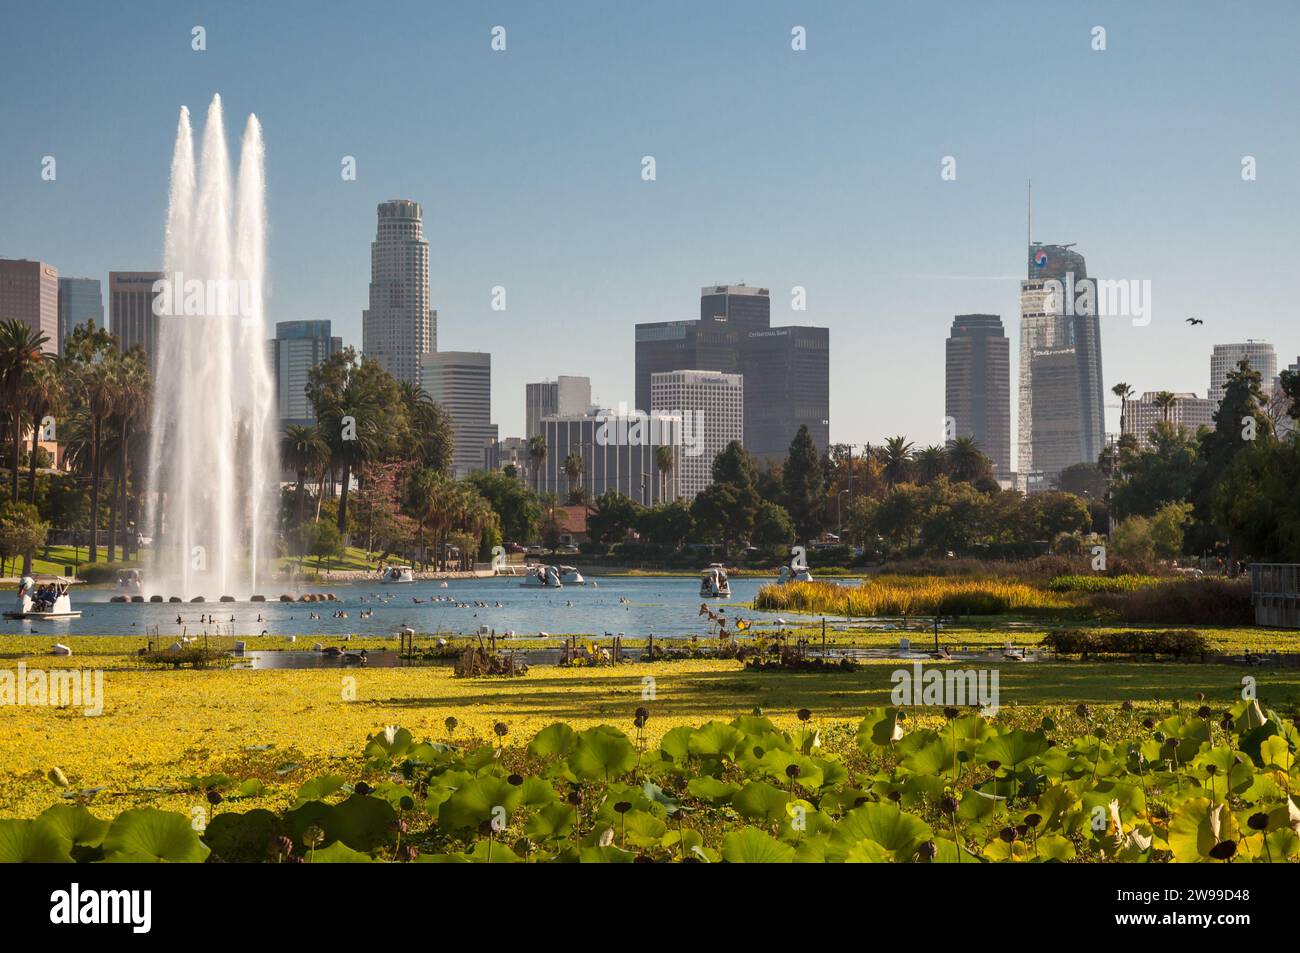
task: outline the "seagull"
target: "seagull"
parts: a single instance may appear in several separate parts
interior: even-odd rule
[[[1185,319],[1187,324],[1192,326],[1197,325],[1201,325],[1205,322],[1201,319],[1193,317],[1189,317]]]

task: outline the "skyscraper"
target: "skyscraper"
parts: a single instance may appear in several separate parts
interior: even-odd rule
[[[591,405],[591,388],[590,377],[562,376],[554,381],[545,381],[526,384],[526,437],[531,437],[541,433],[540,420],[547,416],[572,416],[585,414]]]
[[[1010,427],[1009,341],[1005,335],[1000,315],[966,314],[954,317],[946,347],[945,413],[952,427],[952,436],[972,437],[992,463],[996,478],[1006,480],[1011,476]]]
[[[801,326],[771,328],[769,290],[741,285],[718,285],[701,288],[700,319],[636,324],[635,398],[638,409],[650,407],[652,374],[680,370],[702,370],[742,374],[744,381],[744,431],[746,448],[760,458],[784,457],[800,425],[807,425],[818,449],[825,449],[829,441],[829,329]]]
[[[0,318],[19,320],[33,330],[45,334],[47,341],[42,350],[47,353],[58,353],[60,340],[58,318],[58,268],[41,261],[0,259]]]
[[[59,277],[58,282],[58,345],[60,354],[64,352],[64,342],[75,327],[90,321],[96,329],[105,328],[103,299],[100,280],[91,278]]]
[[[679,493],[689,501],[712,482],[712,465],[717,456],[732,441],[744,441],[743,381],[741,375],[699,370],[680,370],[652,374],[651,414],[657,416],[679,416],[682,421],[682,452],[677,463],[680,469]]]
[[[484,450],[497,439],[498,429],[491,421],[491,354],[483,352],[444,351],[426,353],[422,359],[421,386],[433,401],[444,409],[451,418],[453,437],[453,471],[455,477],[462,478],[484,467]]]
[[[163,278],[162,272],[109,272],[109,304],[110,330],[117,340],[119,351],[123,353],[137,345],[143,349],[151,367],[157,353],[159,318],[153,309],[155,294],[153,288],[155,283]]]
[[[369,291],[369,307],[363,311],[363,354],[372,358],[399,380],[419,384],[422,356],[436,350],[436,312],[430,308],[428,243],[423,238],[421,204],[410,200],[399,199],[379,203],[376,240],[372,243],[371,281]]]
[[[342,338],[331,336],[331,322],[327,320],[303,320],[276,323],[276,337],[270,341],[271,362],[275,379],[278,412],[281,426],[292,424],[305,425],[315,422],[314,409],[305,394],[310,370],[342,349]]]
[[[1018,469],[1032,489],[1054,485],[1062,469],[1077,463],[1097,461],[1104,442],[1104,404],[1099,321],[1095,306],[1082,306],[1088,279],[1084,257],[1067,245],[1029,244],[1028,277],[1021,284],[1021,325],[1019,375]],[[1050,282],[1058,282],[1064,293],[1056,295]]]
[[[1273,389],[1277,375],[1277,356],[1272,344],[1254,339],[1243,343],[1215,345],[1211,357],[1208,397],[1216,410],[1223,399],[1228,374],[1236,369],[1242,359],[1249,361],[1251,368],[1260,374],[1262,388],[1266,395]]]

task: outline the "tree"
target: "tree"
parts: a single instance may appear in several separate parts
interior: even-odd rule
[[[1186,428],[1160,421],[1152,428],[1148,449],[1141,450],[1134,444],[1121,448],[1122,466],[1111,487],[1109,499],[1112,511],[1119,518],[1136,515],[1151,517],[1165,504],[1189,499],[1203,464],[1198,454],[1196,441],[1188,433]]]
[[[1128,384],[1124,382],[1120,382],[1112,387],[1112,393],[1121,400],[1121,411],[1120,426],[1121,434],[1126,432],[1125,425],[1127,421],[1127,403],[1132,397],[1134,392],[1132,387]]]
[[[576,452],[570,452],[563,461],[562,468],[566,476],[566,487],[568,499],[571,504],[579,503],[583,501],[582,489],[580,481],[585,471],[585,462],[582,456]]]
[[[1246,448],[1234,457],[1215,489],[1212,512],[1214,523],[1226,533],[1232,553],[1239,558],[1249,556],[1263,561],[1300,562],[1300,495],[1295,491],[1300,484],[1300,442],[1293,436],[1282,442],[1257,443]]]
[[[628,496],[616,490],[609,490],[596,499],[593,509],[587,520],[587,532],[593,542],[600,544],[614,543],[623,540],[636,524],[640,507]]]
[[[65,356],[69,361],[70,372],[81,408],[88,424],[86,439],[91,484],[89,561],[97,562],[100,490],[103,478],[105,433],[108,419],[113,412],[119,399],[116,361],[117,351],[116,341],[107,331],[88,322],[73,329],[72,335],[65,340]]]
[[[297,479],[295,493],[295,526],[304,521],[305,485],[309,475],[319,473],[325,466],[329,457],[329,448],[315,424],[305,425],[290,424],[286,426],[281,439],[281,458],[285,466],[294,471]]]
[[[881,449],[885,479],[890,487],[908,481],[911,473],[913,444],[901,436],[887,438],[885,446]]]
[[[759,546],[784,546],[793,543],[796,537],[796,532],[794,524],[785,508],[769,501],[763,501],[759,507],[755,518],[752,542]]]
[[[679,549],[692,534],[694,527],[690,506],[684,499],[677,499],[672,502],[643,508],[638,512],[636,526],[637,533],[648,543],[668,549]]]
[[[1162,390],[1156,393],[1153,400],[1154,406],[1160,410],[1162,421],[1167,423],[1169,419],[1169,414],[1178,402],[1178,398],[1171,392]]]
[[[938,446],[932,445],[921,449],[914,456],[914,466],[917,482],[921,484],[929,484],[939,477],[948,475],[949,464],[945,448]]]
[[[711,475],[714,483],[724,483],[735,487],[754,486],[758,476],[757,464],[753,455],[748,452],[739,441],[733,440],[718,454],[713,463]]]
[[[660,445],[655,448],[654,453],[655,466],[659,477],[659,490],[658,499],[662,501],[667,495],[667,488],[670,477],[676,466],[676,456],[675,447],[671,445]]]
[[[504,539],[511,541],[525,542],[535,539],[541,515],[541,507],[537,496],[518,480],[503,471],[476,471],[466,479],[485,498],[497,514]]]
[[[45,544],[50,524],[41,521],[35,505],[18,501],[10,501],[0,505],[0,576],[4,575],[4,562],[22,556],[29,560],[34,551]]]
[[[544,435],[538,434],[528,438],[527,446],[527,455],[534,482],[534,492],[540,493],[540,480],[541,472],[547,456],[547,448]]]
[[[1151,531],[1151,522],[1148,518],[1140,516],[1131,516],[1119,522],[1115,527],[1111,537],[1110,548],[1116,555],[1128,560],[1143,562],[1151,562],[1155,557],[1155,548]]]
[[[735,542],[749,539],[761,500],[751,484],[739,486],[725,482],[714,482],[698,494],[691,506],[691,515],[699,535],[709,542]]]
[[[28,402],[34,369],[44,360],[43,348],[50,340],[42,333],[32,329],[16,318],[0,322],[0,398],[9,415],[12,455],[10,500],[18,500],[18,473],[22,439],[23,410]]]
[[[1082,462],[1067,467],[1061,471],[1058,480],[1059,490],[1088,499],[1099,500],[1104,498],[1107,490],[1107,480],[1097,464]]]
[[[427,392],[411,381],[397,381],[400,402],[404,410],[407,426],[408,444],[405,456],[409,459],[421,462],[425,467],[444,473],[450,473],[453,464],[454,438],[451,419],[446,410],[434,402]]]
[[[431,468],[422,467],[413,471],[408,478],[406,489],[406,508],[418,525],[418,554],[427,566],[428,562],[424,544],[424,533],[426,525],[436,519],[445,496],[449,491],[449,480],[438,471]]]
[[[972,436],[957,436],[946,446],[947,470],[953,481],[974,483],[992,476],[993,472],[992,462],[984,454]]]
[[[815,538],[822,526],[822,498],[824,486],[824,478],[819,455],[806,425],[801,425],[791,444],[783,472],[783,496],[786,508],[799,538],[806,541]]]
[[[1150,536],[1156,557],[1173,559],[1183,554],[1184,529],[1191,522],[1192,504],[1185,502],[1173,502],[1162,506],[1150,520]]]
[[[47,415],[56,417],[63,412],[65,401],[64,380],[65,372],[61,359],[48,356],[33,367],[27,391],[28,411],[33,422],[29,471],[28,502],[36,503],[37,452],[41,436],[41,423]]]
[[[1034,508],[1034,518],[1036,538],[1040,540],[1051,540],[1061,533],[1083,533],[1091,524],[1091,516],[1085,503],[1078,497],[1070,493],[1056,492],[1049,492],[1034,495],[1030,499]]]

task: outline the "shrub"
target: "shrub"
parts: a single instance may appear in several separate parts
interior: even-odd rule
[[[1090,655],[1172,655],[1178,657],[1199,655],[1210,651],[1210,641],[1202,633],[1191,630],[1118,631],[1104,632],[1088,630],[1071,629],[1049,632],[1040,643],[1062,654],[1077,654],[1086,658]]]
[[[950,580],[933,577],[885,577],[866,581],[857,586],[846,586],[824,581],[802,582],[763,586],[755,598],[755,608],[776,611],[829,612],[859,617],[905,615],[989,615],[1006,613],[1014,610],[1036,608],[1053,601],[1051,597],[1022,583],[974,580]]]

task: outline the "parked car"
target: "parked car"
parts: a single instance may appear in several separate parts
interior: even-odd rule
[[[570,544],[566,544],[557,548],[556,552],[560,554],[571,555],[575,555],[580,554],[581,550],[577,546]]]
[[[516,542],[512,542],[505,544],[505,552],[512,554],[522,554],[526,552],[526,548],[522,545]]]
[[[539,545],[532,545],[527,547],[525,551],[528,556],[544,556],[547,552],[546,547]]]

